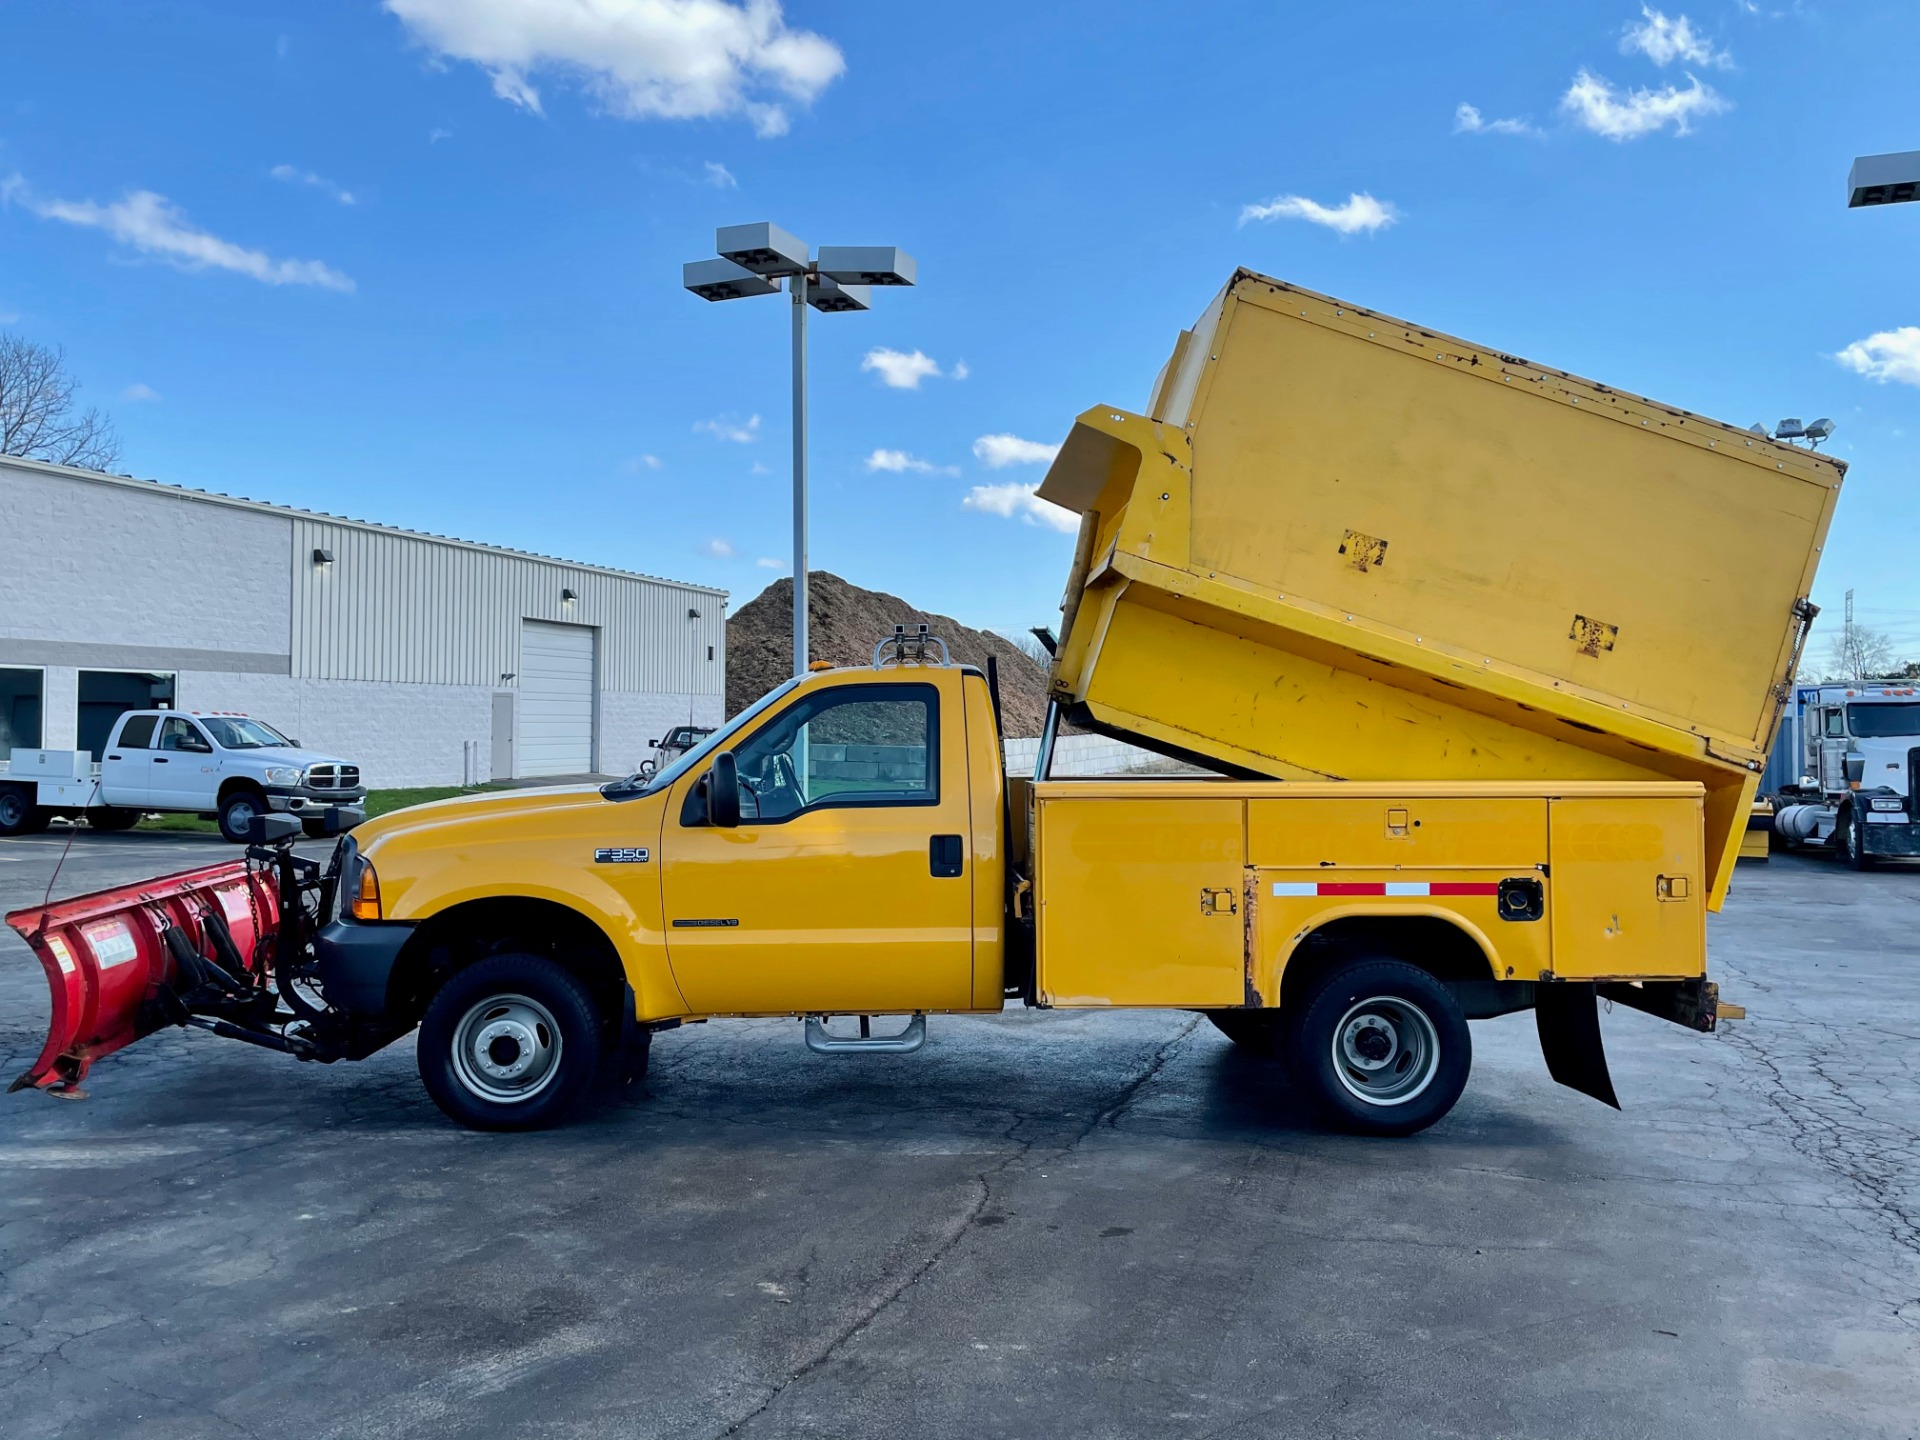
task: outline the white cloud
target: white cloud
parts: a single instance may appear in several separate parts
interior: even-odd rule
[[[787,568],[787,562],[770,557],[760,557],[755,561],[756,567],[772,570],[783,570]]]
[[[973,454],[989,468],[999,469],[1018,464],[1050,463],[1058,453],[1060,446],[1031,441],[1006,433],[998,433],[978,437],[972,447]]]
[[[122,390],[121,399],[127,403],[155,402],[161,399],[160,394],[145,383],[137,382]]]
[[[1732,106],[1714,90],[1689,74],[1687,88],[1669,86],[1657,91],[1641,88],[1624,92],[1616,90],[1608,81],[1583,68],[1562,100],[1560,108],[1586,129],[1616,142],[1639,138],[1671,125],[1676,135],[1689,134],[1693,118],[1724,112]]]
[[[788,28],[777,0],[414,0],[383,0],[413,37],[441,57],[472,62],[490,74],[496,96],[539,114],[542,100],[530,77],[542,73],[575,80],[608,112],[623,118],[696,119],[744,115],[764,137],[786,133],[789,123],[785,102],[809,103],[845,71],[840,48],[819,34]]]
[[[1711,41],[1694,29],[1691,20],[1684,14],[1673,20],[1658,10],[1642,5],[1642,22],[1627,27],[1620,44],[1622,54],[1643,53],[1657,65],[1663,67],[1677,60],[1696,65],[1730,68],[1732,63],[1730,52],[1716,48]]]
[[[943,377],[963,381],[970,373],[964,362],[957,363],[951,371],[943,372],[936,360],[919,350],[904,352],[883,347],[877,347],[867,352],[861,363],[862,372],[876,372],[887,387],[917,390],[924,379]]]
[[[705,553],[714,558],[723,559],[731,559],[736,557],[738,553],[735,547],[729,542],[724,539],[715,537],[708,540],[703,547]]]
[[[704,163],[706,183],[716,188],[725,189],[738,189],[738,183],[736,178],[725,165],[718,162],[708,161]]]
[[[705,433],[723,441],[738,443],[751,443],[757,440],[761,417],[755,413],[743,425],[730,416],[696,422],[693,427],[695,433]]]
[[[444,128],[436,127],[429,131],[429,145],[436,144],[441,140],[453,137],[453,131]]]
[[[275,179],[319,189],[340,204],[350,206],[357,203],[356,198],[352,193],[332,181],[309,170],[301,170],[289,164],[281,164],[273,167],[269,173]]]
[[[1080,517],[1073,512],[1041,499],[1036,494],[1037,484],[1009,483],[974,486],[962,501],[963,507],[1007,518],[1019,517],[1029,524],[1039,524],[1062,533],[1071,533],[1079,529]]]
[[[877,448],[864,460],[865,468],[870,472],[959,474],[958,467],[941,467],[902,450],[893,450]]]
[[[756,475],[767,475],[771,474],[770,468],[760,461],[754,461],[750,469],[750,473]]]
[[[1892,330],[1878,332],[1846,347],[1834,357],[1843,366],[1880,383],[1894,382],[1920,386],[1920,326],[1905,326]]]
[[[1398,221],[1398,212],[1392,204],[1376,200],[1367,192],[1353,193],[1344,204],[1329,207],[1307,198],[1294,195],[1281,196],[1263,204],[1250,204],[1243,207],[1239,221],[1242,226],[1250,221],[1269,221],[1277,219],[1301,219],[1330,228],[1344,235],[1377,231]]]
[[[1454,133],[1524,135],[1536,135],[1540,132],[1527,120],[1520,118],[1500,118],[1489,121],[1484,119],[1478,108],[1471,104],[1463,103],[1456,108]]]
[[[38,216],[103,231],[124,245],[188,272],[219,268],[272,285],[312,285],[348,293],[355,289],[352,279],[317,260],[279,259],[225,240],[190,224],[184,212],[156,192],[138,190],[109,205],[35,197],[17,174],[0,183],[0,203],[20,203]]]

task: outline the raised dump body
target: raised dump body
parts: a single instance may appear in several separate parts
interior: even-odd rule
[[[1807,599],[1844,470],[1840,462],[1241,270],[1177,344],[1143,416],[1103,407],[1080,416],[1038,493],[1083,516],[1052,679],[1053,693],[1076,722],[1253,775],[1316,780],[1691,780],[1705,785],[1710,904],[1721,902],[1812,609]]]

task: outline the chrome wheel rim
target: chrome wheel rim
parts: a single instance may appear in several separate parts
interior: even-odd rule
[[[230,803],[228,810],[229,822],[235,830],[245,830],[250,824],[256,813],[255,808],[250,800],[238,800]]]
[[[527,1102],[548,1087],[557,1075],[562,1051],[562,1036],[552,1013],[537,1001],[523,995],[495,995],[476,1003],[461,1017],[452,1039],[452,1059],[455,1076],[470,1093],[489,1102],[509,1104]]]
[[[1438,1032],[1430,1017],[1416,1005],[1400,997],[1377,996],[1357,1002],[1346,1011],[1334,1029],[1331,1047],[1334,1072],[1345,1091],[1361,1102],[1376,1106],[1401,1105],[1413,1100],[1431,1084],[1441,1059]]]

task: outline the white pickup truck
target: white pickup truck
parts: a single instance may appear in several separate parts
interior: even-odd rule
[[[365,796],[358,765],[306,750],[267,724],[238,712],[131,711],[120,717],[96,768],[88,751],[15,750],[0,777],[0,837],[36,832],[57,816],[84,818],[96,830],[125,830],[148,812],[186,812],[216,819],[227,840],[244,844],[253,817],[273,810],[294,814],[311,837],[325,836],[325,813],[329,807],[358,804]]]

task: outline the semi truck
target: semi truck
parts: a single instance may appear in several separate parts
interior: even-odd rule
[[[1772,822],[1774,833],[1789,845],[1827,845],[1850,869],[1865,870],[1879,857],[1920,857],[1920,810],[1915,810],[1916,774],[1920,769],[1920,693],[1906,680],[1858,680],[1795,686],[1794,704],[1784,718],[1771,771],[1779,771]]]
[[[1081,517],[1049,677],[1050,707],[1033,775],[1005,773],[995,672],[951,663],[935,635],[880,636],[870,665],[812,669],[780,685],[655,774],[589,787],[466,797],[386,815],[342,836],[326,859],[301,857],[268,816],[245,863],[15,913],[55,991],[53,1031],[19,1086],[71,1091],[97,1058],[164,1024],[186,1024],[316,1061],[356,1059],[413,1032],[423,1085],[452,1120],[481,1129],[533,1129],[565,1118],[608,1069],[635,1076],[660,1030],[730,1017],[790,1016],[814,1051],[909,1053],[949,1014],[994,1015],[1006,1007],[1199,1011],[1233,1043],[1288,1067],[1300,1093],[1337,1126],[1403,1136],[1445,1116],[1469,1079],[1472,1021],[1531,1010],[1550,1077],[1617,1106],[1598,1022],[1601,1000],[1710,1032],[1719,998],[1706,970],[1705,916],[1724,902],[1763,763],[1813,611],[1807,599],[1843,476],[1837,461],[1244,270],[1177,341],[1142,413],[1101,405],[1077,417],[1038,493]],[[1048,763],[1063,721],[1201,765],[1204,777],[1059,780]]]
[[[0,774],[0,837],[43,831],[54,818],[84,819],[96,831],[128,830],[147,813],[188,813],[215,820],[226,840],[244,844],[255,816],[281,811],[295,817],[310,838],[324,836],[324,811],[357,804],[366,797],[358,766],[323,753],[308,751],[267,723],[237,711],[133,710],[118,717],[98,762],[87,750],[14,750]]]

